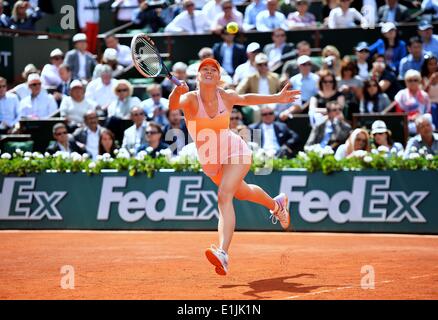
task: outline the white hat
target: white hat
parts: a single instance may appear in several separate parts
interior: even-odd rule
[[[58,48],[54,49],[52,52],[51,50],[50,57],[51,58],[58,56],[62,56],[64,55],[62,51]]]
[[[31,73],[31,75],[30,73],[27,79],[27,83],[29,84],[36,83],[41,83],[41,79],[39,75],[40,74],[35,73]]]
[[[82,33],[79,33],[74,35],[72,40],[74,44],[75,43],[81,41],[87,41],[87,37],[86,34]]]
[[[72,89],[76,87],[80,87],[82,88],[84,87],[83,83],[79,80],[73,80],[70,85],[70,89]]]
[[[117,50],[112,48],[108,48],[104,51],[103,58],[106,61],[110,60],[111,61],[117,60]]]
[[[311,61],[310,57],[306,55],[301,55],[303,56],[298,57],[297,62],[298,65],[301,65],[307,63]]]
[[[268,62],[268,58],[266,54],[262,53],[258,53],[255,57],[255,62],[256,64],[260,64],[267,63]]]
[[[385,133],[386,132],[390,133],[390,131],[388,130],[385,122],[381,120],[375,120],[372,125],[372,129],[371,134],[381,133]]]
[[[246,51],[247,53],[251,53],[256,51],[260,49],[260,44],[256,42],[253,42],[251,43],[247,46]]]
[[[386,33],[394,29],[397,29],[395,24],[392,22],[385,22],[387,23],[383,23],[381,30],[382,33]]]

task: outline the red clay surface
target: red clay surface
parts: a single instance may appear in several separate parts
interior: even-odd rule
[[[0,233],[0,299],[331,299],[438,299],[438,236],[426,236],[296,233],[236,233],[230,253],[230,274],[225,277],[217,276],[204,256],[204,249],[217,240],[215,232],[86,232],[6,231]],[[61,288],[61,268],[64,264],[73,266],[75,273],[75,288],[69,291]],[[361,268],[366,265],[373,266],[375,275],[375,289],[361,289]]]

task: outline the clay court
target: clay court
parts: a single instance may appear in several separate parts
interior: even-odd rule
[[[216,241],[216,232],[120,232],[58,231],[2,231],[0,235],[0,299],[280,299],[284,300],[305,299],[438,299],[438,236],[352,234],[236,232],[232,246],[229,276],[218,277],[204,256],[203,249]],[[69,291],[61,288],[61,268],[64,264],[73,266],[75,273],[75,288]],[[361,289],[361,268],[365,265],[373,266],[375,274],[375,289]]]

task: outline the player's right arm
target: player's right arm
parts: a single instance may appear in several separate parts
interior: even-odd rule
[[[189,88],[187,84],[183,81],[181,81],[181,85],[174,88],[169,96],[169,109],[172,110],[182,109],[183,111],[190,106],[190,98],[188,94],[187,93],[189,92]]]

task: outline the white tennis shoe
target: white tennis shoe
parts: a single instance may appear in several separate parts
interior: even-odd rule
[[[229,258],[227,253],[221,249],[213,245],[205,251],[205,254],[208,260],[211,264],[215,266],[215,270],[218,275],[222,275],[225,276],[228,272],[228,262]]]
[[[272,224],[276,224],[279,220],[281,225],[284,230],[288,229],[290,222],[289,205],[289,201],[287,195],[283,193],[281,193],[273,199],[278,203],[278,207],[276,211],[270,211],[272,220]]]

